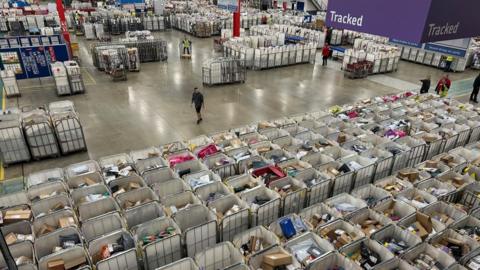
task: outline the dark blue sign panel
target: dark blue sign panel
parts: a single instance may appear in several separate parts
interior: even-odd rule
[[[15,71],[16,77],[18,79],[25,79],[47,77],[51,76],[50,63],[57,61],[65,61],[69,60],[69,56],[67,47],[64,43],[60,45],[43,46],[20,48],[16,48],[0,49],[0,69],[11,69]]]
[[[442,53],[454,56],[461,57],[465,57],[466,53],[466,50],[463,50],[445,46],[440,45],[433,43],[429,43],[425,44],[425,50],[433,51]]]

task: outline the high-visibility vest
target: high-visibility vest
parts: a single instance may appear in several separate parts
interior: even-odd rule
[[[445,59],[448,60],[446,61],[453,62],[454,59],[453,56],[449,56]]]
[[[183,42],[183,46],[186,48],[189,48],[190,46],[190,41],[187,39],[186,38]]]

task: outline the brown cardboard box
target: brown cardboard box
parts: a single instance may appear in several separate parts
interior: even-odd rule
[[[89,186],[97,184],[96,183],[94,180],[88,177],[84,177],[84,179],[85,183]]]
[[[408,179],[411,183],[412,182],[416,181],[419,177],[419,172],[415,171],[411,171],[410,173],[409,171]]]
[[[48,262],[47,265],[48,270],[65,270],[65,268],[64,261],[61,259],[57,259],[59,260],[53,260]]]
[[[118,189],[114,194],[113,192],[113,197],[115,197],[120,194],[123,193],[125,193],[126,192],[124,188],[122,188]]]
[[[341,143],[345,143],[347,139],[346,135],[342,133],[340,133],[337,138],[337,142],[341,144]]]
[[[15,233],[10,233],[5,236],[5,240],[8,246],[9,245],[10,245],[16,242],[17,241],[17,237],[16,237]]]
[[[438,166],[438,162],[433,160],[427,160],[426,163],[425,167],[426,166],[428,168],[437,168]]]
[[[261,269],[264,270],[275,270],[276,268],[275,266],[271,266],[265,263],[262,263],[261,265]]]
[[[56,228],[47,224],[43,224],[40,229],[38,234],[40,235],[38,236],[42,235],[52,232],[56,230]]]
[[[136,189],[140,188],[140,184],[134,182],[130,182],[128,185],[128,189],[127,187],[128,190]]]
[[[279,253],[274,253],[265,255],[263,259],[263,263],[276,267],[277,266],[288,265],[292,263],[292,259],[291,255],[281,252],[277,252]]]
[[[61,210],[65,208],[65,205],[62,203],[60,202],[56,204],[49,210],[52,211],[56,211]]]
[[[417,221],[417,222],[414,223],[415,228],[417,229],[416,234],[418,236],[423,240],[425,240],[427,236],[428,238],[429,233],[421,223]]]
[[[442,157],[439,159],[443,162],[448,164],[449,163],[454,161],[454,157],[449,155],[446,155]]]
[[[66,262],[65,263],[65,269],[70,269],[75,268],[82,265],[86,263],[86,259],[85,256],[82,256],[78,257],[70,259]]]
[[[64,228],[75,225],[75,221],[73,217],[63,217],[59,219],[59,226],[62,228]]]
[[[8,210],[5,215],[3,219],[5,224],[12,223],[19,221],[26,220],[30,220],[32,215],[31,210]]]
[[[333,175],[334,176],[336,176],[340,174],[340,172],[336,169],[333,167],[328,167],[327,170],[327,172]]]
[[[436,136],[432,134],[427,134],[422,137],[425,142],[429,143],[433,142],[437,140],[437,136]]]
[[[419,223],[425,228],[428,233],[431,233],[433,228],[432,229],[432,224],[431,217],[427,215],[420,212],[417,212],[416,214],[416,218]]]
[[[408,178],[409,176],[409,172],[407,171],[399,171],[397,175],[399,178],[404,179]]]

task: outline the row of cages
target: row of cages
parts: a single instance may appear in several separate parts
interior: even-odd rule
[[[246,68],[255,70],[268,69],[292,65],[309,63],[307,64],[314,64],[316,60],[316,44],[308,44],[306,45],[295,45],[276,47],[255,49],[251,48],[239,48],[224,46],[223,49],[223,53],[225,57],[234,57],[244,61]]]
[[[105,33],[111,35],[119,35],[124,33],[128,31],[141,31],[145,30],[154,31],[163,31],[171,29],[171,22],[169,16],[155,16],[149,17],[127,17],[123,18],[109,17],[106,18],[102,17],[91,17],[87,18],[86,23],[98,24],[102,26],[102,29],[98,32]],[[79,25],[72,20],[72,28],[77,28],[84,30],[83,24]]]
[[[13,257],[22,259],[24,269],[48,269],[49,265],[62,264],[67,268],[78,267],[102,269],[176,269],[185,262],[202,269],[226,269],[232,266],[242,269],[264,269],[269,254],[289,256],[288,263],[297,268],[320,269],[335,264],[352,269],[364,267],[366,249],[375,259],[375,266],[389,267],[394,263],[416,264],[427,255],[444,268],[470,263],[480,254],[477,230],[468,230],[479,225],[479,187],[477,183],[480,160],[480,120],[475,108],[450,99],[442,99],[432,95],[419,96],[408,93],[360,102],[352,106],[332,107],[329,112],[317,112],[262,122],[181,142],[177,142],[74,164],[62,169],[50,169],[30,174],[15,193],[3,183],[10,192],[0,197],[3,221],[2,228]],[[442,118],[448,109],[450,122]]]
[[[347,66],[353,64],[365,61],[371,62],[372,66],[370,70],[369,69],[369,74],[379,74],[393,72],[397,71],[399,62],[400,61],[400,57],[392,57],[388,58],[374,59],[373,61],[362,59],[357,58],[357,57],[345,55],[343,59],[343,62],[342,69],[347,69]]]
[[[40,108],[22,111],[13,110],[1,116],[0,135],[0,145],[2,164],[6,166],[17,163],[43,159],[87,150],[83,128],[79,117],[74,108],[73,102],[69,101],[51,102],[47,108]]]

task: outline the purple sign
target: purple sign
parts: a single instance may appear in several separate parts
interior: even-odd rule
[[[428,42],[475,37],[480,35],[480,17],[479,13],[480,9],[480,0],[457,0],[453,1],[449,0],[432,0],[429,14],[425,26],[424,33],[422,39],[423,42]]]
[[[448,40],[475,36],[480,35],[478,12],[480,8],[480,0],[474,0],[434,0],[329,0],[326,17],[326,25],[338,29],[346,29],[388,37],[393,39],[416,43],[424,43],[433,41]]]
[[[338,29],[346,29],[378,35],[407,41],[418,42],[423,34],[425,24],[430,6],[431,0],[333,0],[329,0],[327,9],[326,20],[326,25]]]

